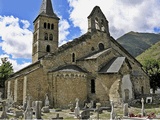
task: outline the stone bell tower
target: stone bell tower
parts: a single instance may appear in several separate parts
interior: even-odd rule
[[[44,56],[49,53],[53,53],[58,47],[58,37],[59,33],[58,24],[60,19],[57,16],[54,12],[52,7],[52,3],[51,0],[43,0],[40,10],[40,12],[36,18],[33,23],[34,23],[33,41],[32,48],[32,63],[36,62],[37,61]]]
[[[101,10],[99,6],[95,6],[92,11],[90,15],[88,17],[88,31],[92,33],[96,31],[100,31],[108,34],[109,35],[110,35],[109,30],[108,22],[105,16]]]

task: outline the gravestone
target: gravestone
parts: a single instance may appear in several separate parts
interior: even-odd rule
[[[111,107],[110,120],[114,120],[116,117],[114,109],[114,104],[112,100],[110,101]]]
[[[49,101],[48,94],[46,94],[45,97],[45,106],[49,106]]]
[[[13,98],[12,93],[11,93],[8,98],[7,100],[8,108],[11,107],[12,107],[12,105],[14,102]]]
[[[90,117],[90,110],[85,110],[81,112],[80,117],[82,119],[89,119]]]
[[[2,100],[2,92],[0,92],[0,103]]]
[[[74,106],[72,102],[71,101],[68,105],[71,112],[74,112]]]
[[[144,103],[144,99],[143,98],[141,99],[142,107],[141,112],[142,116],[145,116]]]
[[[123,107],[123,116],[128,116],[129,111],[128,108],[128,103],[125,103]]]
[[[80,112],[79,104],[79,100],[80,99],[76,98],[76,106],[74,112],[75,110],[75,114],[76,118],[79,118]]]
[[[23,104],[23,110],[26,110],[27,104],[27,97],[26,95],[25,100]]]
[[[19,118],[20,116],[23,117],[23,111],[21,110],[15,110],[14,113],[16,118]]]
[[[45,113],[49,113],[50,112],[49,107],[49,103],[48,94],[46,94],[45,97],[45,105],[42,109],[42,112]]]
[[[99,109],[101,105],[101,103],[96,103],[96,107],[97,115],[97,119],[99,119]]]
[[[6,101],[3,101],[2,104],[3,109],[0,119],[8,119],[7,112],[7,105]]]
[[[35,101],[32,101],[32,105],[33,113],[35,113]]]
[[[27,105],[26,109],[24,113],[24,119],[32,119],[33,113],[32,108],[30,106],[30,98],[31,100],[30,96],[27,96]]]
[[[35,115],[36,119],[41,119],[41,111],[42,105],[42,101],[36,101],[35,104]]]

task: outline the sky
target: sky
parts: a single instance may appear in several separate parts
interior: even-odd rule
[[[90,13],[95,6],[99,6],[109,22],[109,30],[111,35],[116,39],[128,32],[132,31],[139,32],[160,33],[160,0],[52,0],[53,9],[60,19],[59,24],[59,46],[78,37],[87,32],[88,25],[87,18]],[[7,57],[12,64],[15,72],[28,65],[32,63],[32,44],[33,22],[39,13],[41,4],[42,4],[42,0],[0,0],[0,58]]]

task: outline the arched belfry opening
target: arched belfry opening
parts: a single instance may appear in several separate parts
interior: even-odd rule
[[[94,32],[98,30],[99,31],[107,33],[109,36],[109,31],[108,22],[105,16],[101,10],[99,6],[98,6],[94,7],[94,8],[88,17],[88,31],[90,32]]]

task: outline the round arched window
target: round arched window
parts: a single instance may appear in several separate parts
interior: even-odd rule
[[[99,43],[99,50],[104,50],[104,44],[103,43]]]

